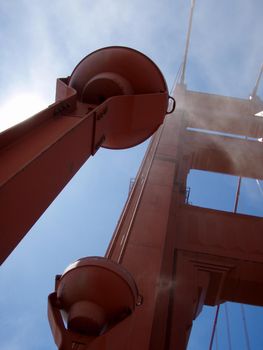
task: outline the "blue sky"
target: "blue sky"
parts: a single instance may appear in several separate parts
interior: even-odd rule
[[[182,59],[190,6],[190,0],[132,0],[96,0],[59,0],[55,1],[39,0],[2,0],[0,4],[0,41],[1,45],[0,62],[0,128],[3,129],[22,118],[33,114],[54,101],[56,77],[68,76],[82,57],[100,47],[112,45],[130,46],[143,52],[157,63],[171,88]],[[54,276],[62,272],[69,263],[81,257],[91,255],[103,255],[107,246],[127,196],[130,178],[134,177],[147,145],[143,144],[133,149],[124,151],[101,150],[87,162],[48,209],[0,269],[0,348],[4,350],[55,349],[46,315],[47,295],[54,289]],[[186,79],[189,89],[204,91],[246,98],[252,91],[263,59],[262,24],[263,0],[196,0],[196,6]],[[209,329],[203,325],[212,323],[209,315],[215,310],[207,310],[189,346],[191,350],[203,349],[208,340]],[[252,349],[263,349],[262,341]],[[262,83],[258,93],[263,97]],[[262,322],[262,313],[255,316]]]

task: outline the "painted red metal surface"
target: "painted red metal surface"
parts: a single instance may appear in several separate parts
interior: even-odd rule
[[[74,263],[64,272],[62,276],[57,276],[56,283],[56,291],[49,296],[48,312],[49,320],[55,341],[59,349],[71,348],[72,343],[89,345],[94,339],[108,331],[131,314],[134,310],[139,299],[137,287],[132,277],[121,265],[104,258],[94,257],[82,259]],[[68,329],[67,331],[64,325],[60,311],[63,306],[64,312],[63,317]]]
[[[15,126],[0,134],[0,263],[2,263],[48,206],[88,158],[96,153],[100,146],[119,149],[133,146],[143,141],[153,133],[163,121],[168,106],[168,95],[165,81],[160,71],[150,59],[137,51],[128,48],[118,47],[110,47],[96,52],[84,58],[72,73],[71,77],[57,80],[56,103],[31,118]],[[130,91],[123,85],[124,81],[130,86]],[[88,95],[93,95],[90,101]]]
[[[231,139],[219,135],[193,134],[187,127],[203,128],[207,117],[209,129],[226,132],[229,120],[229,132],[239,134],[246,122],[248,137],[260,137],[261,119],[254,118],[253,113],[258,107],[249,101],[206,95],[210,108],[208,113],[202,113],[206,99],[204,94],[195,93],[195,99],[191,100],[193,93],[185,90],[183,86],[178,86],[176,92],[177,104],[178,108],[174,115],[167,117],[164,124],[154,136],[132,189],[105,257],[118,263],[131,273],[136,283],[142,302],[127,318],[93,339],[84,349],[94,350],[101,349],[153,350],[186,349],[193,321],[200,313],[204,304],[217,305],[225,301],[235,301],[262,306],[263,278],[262,237],[263,219],[250,216],[224,212],[192,206],[186,203],[186,180],[190,169],[205,169],[239,175],[262,178],[262,154],[260,141],[245,139]],[[222,105],[221,129],[218,119],[218,100]],[[251,154],[259,161],[253,166]],[[216,115],[214,125],[212,110]],[[244,107],[247,114],[241,113]],[[231,122],[240,120],[241,124]],[[240,153],[244,156],[241,162]],[[198,117],[194,118],[194,111]]]
[[[253,115],[263,108],[261,101],[250,101],[187,91],[184,85],[178,85],[175,92],[177,112],[166,119],[153,138],[108,249],[105,258],[88,258],[81,260],[62,275],[57,277],[55,292],[49,296],[49,320],[55,341],[60,350],[114,350],[118,349],[137,350],[186,350],[193,320],[199,315],[204,304],[217,305],[227,300],[262,305],[263,279],[262,218],[195,207],[186,203],[186,181],[190,169],[201,169],[257,178],[263,178],[261,143],[256,140],[263,135],[262,119]],[[3,261],[45,209],[90,155],[95,154],[100,146],[115,148],[129,147],[145,139],[160,126],[167,107],[168,96],[164,82],[155,66],[140,53],[136,59],[150,65],[157,76],[151,82],[149,89],[144,86],[145,77],[137,76],[143,82],[138,86],[133,82],[134,68],[128,58],[135,53],[129,49],[109,48],[103,56],[101,50],[97,52],[98,61],[91,55],[81,62],[70,78],[58,80],[57,102],[34,117],[0,135],[0,199],[1,217],[0,256]],[[247,136],[242,139],[230,139],[220,135],[192,134],[189,128],[198,128]],[[92,67],[93,75],[85,77],[88,67]],[[123,71],[119,70],[123,62],[129,62],[128,66]],[[116,67],[108,64],[113,57],[117,62]],[[103,63],[96,71],[96,62]],[[132,73],[125,76],[126,69]],[[123,60],[118,56],[123,52]],[[16,211],[16,220],[12,219]],[[146,70],[149,75],[155,74]]]

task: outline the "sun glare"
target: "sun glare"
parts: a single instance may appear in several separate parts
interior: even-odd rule
[[[21,93],[18,93],[9,97],[6,102],[0,105],[0,132],[1,132],[39,112],[41,110],[47,106],[47,102],[41,97],[39,95],[25,92]]]

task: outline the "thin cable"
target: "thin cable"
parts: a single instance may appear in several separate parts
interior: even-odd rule
[[[219,304],[216,309],[216,310],[213,326],[210,342],[209,346],[209,350],[212,350],[214,338],[215,336],[216,327],[217,325],[219,312],[220,308],[220,304]]]
[[[256,179],[256,182],[260,192],[263,197],[263,190],[261,185],[258,179]]]
[[[191,5],[191,10],[190,14],[188,30],[187,35],[185,50],[183,62],[183,66],[181,78],[180,84],[184,84],[185,78],[185,73],[187,61],[188,53],[190,42],[190,38],[192,26],[193,15],[194,11],[195,4],[195,0],[192,0]]]
[[[251,350],[249,338],[247,325],[244,306],[243,304],[239,304],[241,305],[241,311],[243,323],[244,331],[245,335],[246,345],[247,350]]]
[[[224,306],[225,306],[226,322],[227,330],[228,344],[229,350],[232,350],[231,338],[230,327],[229,316],[227,304],[226,302]]]
[[[237,213],[238,206],[239,200],[240,191],[242,178],[243,177],[239,176],[238,181],[237,190],[236,192],[235,201],[233,213]]]
[[[252,93],[250,97],[251,97],[251,99],[255,98],[256,96],[260,81],[262,76],[263,70],[263,65],[262,63],[261,67],[256,83]]]
[[[181,76],[182,69],[183,63],[183,61],[180,65],[178,70],[174,81],[171,89],[170,94],[171,95],[173,96],[175,89],[176,86]]]

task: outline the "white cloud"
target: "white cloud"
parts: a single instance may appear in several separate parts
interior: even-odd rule
[[[0,107],[1,122],[0,123],[0,132],[6,129],[35,114],[47,106],[47,101],[43,99],[40,95],[35,94],[32,92],[21,91],[17,91],[17,92],[7,98],[6,102],[3,103]]]
[[[204,0],[202,1],[196,1],[196,10],[194,15],[193,28],[193,32],[190,51],[190,64],[188,78],[196,90],[198,87],[198,80],[195,80],[195,75],[191,65],[199,70],[205,81],[208,89],[211,88],[210,92],[217,92],[228,95],[247,97],[253,88],[263,56],[263,52],[261,16],[263,9],[263,4],[255,0],[251,1],[241,0],[232,0],[231,4],[224,1],[215,2],[215,1]]]

